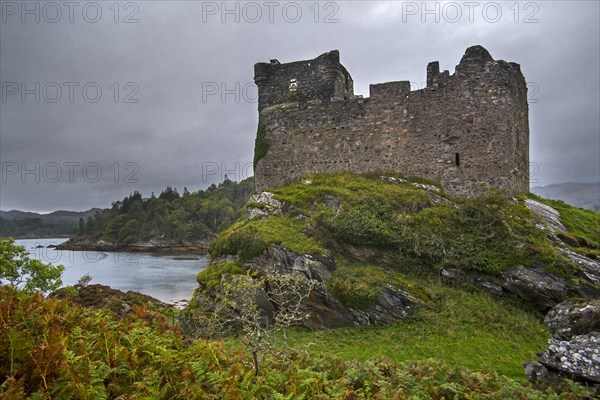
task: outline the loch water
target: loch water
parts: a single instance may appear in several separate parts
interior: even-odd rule
[[[52,238],[50,239],[15,239],[15,244],[24,246],[32,258],[56,265],[62,264],[65,268],[62,278],[64,286],[76,284],[79,279],[87,273],[92,277],[91,284],[103,284],[122,291],[135,291],[151,296],[168,303],[175,303],[190,299],[197,284],[195,278],[198,273],[206,267],[208,258],[204,255],[156,255],[149,253],[125,252],[77,251],[57,250],[47,246],[56,245],[68,240],[64,238]]]

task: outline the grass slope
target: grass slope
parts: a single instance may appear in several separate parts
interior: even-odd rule
[[[251,219],[243,218],[217,238],[210,250],[213,256],[236,255],[242,263],[260,254],[271,244],[279,244],[301,253],[322,253],[324,249],[332,249],[336,255],[336,273],[325,285],[346,306],[359,309],[371,306],[380,289],[389,282],[400,283],[412,294],[426,302],[411,317],[387,326],[351,328],[317,332],[295,331],[291,335],[299,349],[308,345],[310,355],[372,362],[383,357],[398,362],[434,359],[448,365],[478,369],[486,367],[500,374],[524,381],[522,362],[536,358],[535,354],[545,347],[549,334],[537,313],[508,299],[499,299],[471,289],[444,286],[437,277],[439,267],[459,268],[466,271],[495,276],[520,265],[546,269],[566,279],[575,278],[575,266],[558,252],[545,233],[537,228],[538,219],[525,205],[522,199],[508,199],[500,193],[492,193],[477,199],[456,199],[429,188],[429,195],[423,186],[435,183],[410,178],[402,184],[398,177],[382,180],[378,175],[339,174],[306,176],[305,180],[273,189],[274,197],[285,204],[283,215]],[[571,235],[585,240],[589,248],[597,245],[600,214],[532,196],[537,200],[556,207]],[[348,247],[367,249],[368,262],[355,259]],[[216,274],[210,274],[212,284],[217,280]],[[250,202],[247,207],[261,207]],[[223,267],[217,264],[208,269]]]
[[[366,361],[381,358],[401,362],[434,359],[451,366],[460,366],[473,369],[488,368],[500,374],[519,380],[524,380],[522,362],[536,359],[535,353],[543,350],[550,335],[547,329],[538,316],[516,305],[477,291],[472,292],[459,288],[447,287],[432,279],[418,281],[432,298],[428,304],[419,308],[412,316],[386,326],[370,326],[314,332],[295,331],[291,336],[298,349],[306,345],[311,355],[328,354],[348,360]]]
[[[529,197],[551,207],[555,208],[561,214],[561,221],[571,235],[577,238],[583,239],[590,245],[594,247],[600,247],[600,213],[590,210],[572,206],[560,200],[556,200],[546,199],[530,193]]]

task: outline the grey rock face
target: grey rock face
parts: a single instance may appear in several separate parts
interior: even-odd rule
[[[548,272],[543,270],[520,267],[518,269],[507,271],[503,274],[501,286],[505,290],[536,306],[539,310],[546,311],[565,299],[567,295],[567,285],[563,280]]]
[[[407,181],[403,179],[389,176],[380,176],[380,179],[386,182],[391,183],[401,184],[402,183],[407,183]]]
[[[417,183],[412,183],[411,185],[418,188],[421,188],[427,191],[434,192],[440,192],[440,189],[434,185]]]
[[[544,320],[544,322],[551,330],[555,339],[569,340],[575,336],[590,333],[594,331],[600,332],[600,299],[594,299],[581,303],[577,303],[566,301],[559,304],[549,311]]]
[[[488,292],[497,296],[503,296],[503,289],[494,279],[486,276],[481,276],[469,274],[459,269],[441,268],[439,271],[440,276],[446,281],[457,282],[472,285],[480,288]]]
[[[553,208],[531,199],[527,199],[525,202],[526,206],[533,212],[541,218],[542,222],[540,228],[547,229],[552,231],[567,232],[566,228],[564,226],[560,220],[560,213]]]
[[[325,256],[311,255],[305,255],[299,254],[280,246],[273,245],[268,248],[268,255],[264,261],[267,265],[271,265],[278,271],[282,273],[290,273],[297,271],[301,273],[308,279],[323,282],[331,277],[335,269],[333,260]]]
[[[534,382],[539,381],[547,381],[551,376],[551,374],[546,367],[542,364],[538,362],[527,362],[523,364],[524,368],[525,374],[530,380]]]
[[[361,324],[366,324],[370,325],[374,324],[389,323],[407,316],[416,306],[415,299],[408,293],[400,289],[390,286],[381,290],[373,306],[367,310],[360,310],[350,309],[353,320]]]
[[[335,196],[329,195],[323,195],[323,199],[326,205],[328,205],[332,210],[336,216],[339,212],[341,202],[339,198]]]
[[[252,201],[260,204],[262,207],[250,207],[246,209],[246,214],[249,219],[260,216],[261,217],[266,217],[270,215],[280,215],[281,213],[282,204],[280,201],[273,198],[273,193],[267,192],[263,192],[251,196],[250,201]]]
[[[596,285],[600,285],[600,262],[576,253],[570,250],[566,249],[560,249],[561,253],[568,257],[572,261],[578,265],[585,276],[589,281]]]
[[[594,299],[584,302],[564,301],[550,310],[546,316],[544,322],[552,330],[553,338],[549,340],[547,349],[538,355],[538,362],[524,364],[526,374],[532,381],[549,379],[566,375],[571,378],[599,383],[600,379],[600,299]]]
[[[548,348],[540,355],[539,360],[543,365],[557,370],[567,375],[580,379],[588,380],[594,382],[600,383],[600,333],[595,332],[584,335],[575,336],[570,340],[566,341],[555,339],[550,339],[548,343]]]
[[[258,273],[265,268],[272,268],[283,274],[299,272],[307,279],[316,282],[313,290],[304,305],[310,316],[304,323],[305,327],[313,330],[324,329],[330,329],[342,327],[391,322],[406,316],[417,306],[420,301],[401,288],[390,285],[381,290],[373,305],[368,310],[358,310],[346,307],[336,298],[328,292],[325,283],[333,274],[335,270],[334,261],[328,256],[300,254],[280,246],[272,245],[268,249],[265,255],[257,258],[247,265]]]

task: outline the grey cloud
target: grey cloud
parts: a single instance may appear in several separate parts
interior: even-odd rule
[[[79,97],[72,104],[63,100],[53,104],[15,101],[14,96],[0,104],[0,156],[2,163],[96,162],[103,168],[103,179],[91,184],[79,176],[75,182],[22,182],[18,175],[5,176],[0,193],[0,208],[42,211],[103,207],[137,189],[148,195],[169,185],[196,190],[222,179],[224,173],[238,179],[242,166],[251,164],[257,119],[256,104],[244,98],[210,96],[203,102],[203,84],[244,85],[253,81],[253,64],[275,57],[284,62],[310,58],[336,48],[355,81],[357,94],[368,95],[368,84],[393,80],[409,80],[417,84],[424,82],[427,62],[439,59],[441,68],[452,71],[468,45],[481,44],[496,58],[520,63],[526,79],[540,89],[535,95],[538,102],[530,104],[531,140],[531,160],[539,167],[534,174],[538,184],[571,181],[600,181],[599,74],[599,6],[597,2],[528,2],[537,5],[537,23],[523,23],[530,10],[521,3],[517,23],[510,3],[502,3],[502,18],[496,23],[487,22],[480,13],[474,13],[474,22],[469,22],[463,2],[456,2],[465,15],[456,24],[443,20],[436,24],[431,14],[423,24],[420,13],[406,16],[406,7],[422,2],[336,2],[338,23],[323,23],[326,2],[320,2],[319,23],[314,23],[313,2],[300,3],[304,14],[298,23],[288,22],[278,13],[270,24],[265,13],[258,23],[234,22],[221,23],[219,14],[202,21],[202,7],[222,2],[161,2],[137,2],[139,24],[113,23],[110,2],[102,3],[104,17],[94,25],[79,18],[73,23],[22,23],[8,15],[0,25],[0,81],[5,82],[96,82],[103,90],[102,100],[92,105]],[[133,162],[138,166],[137,183],[114,182],[111,165]],[[136,103],[123,103],[127,81],[137,84]],[[110,86],[119,82],[119,102],[115,104]],[[428,2],[430,8],[447,6],[448,2]],[[120,21],[130,10],[121,10]],[[218,165],[219,172],[207,174]],[[480,2],[482,8],[490,2]]]

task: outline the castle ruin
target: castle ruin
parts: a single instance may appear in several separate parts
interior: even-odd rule
[[[447,193],[461,197],[471,197],[482,193],[491,186],[503,189],[509,196],[529,192],[529,140],[527,86],[518,64],[493,59],[487,50],[478,45],[467,49],[452,75],[447,71],[440,72],[438,61],[427,65],[427,87],[413,91],[409,81],[390,82],[370,85],[370,97],[354,96],[353,79],[340,61],[337,49],[313,59],[282,64],[276,60],[255,64],[255,82],[258,87],[259,128],[255,152],[255,174],[256,190],[260,191],[292,181],[310,173],[357,172],[395,172],[407,177],[416,176],[440,182]]]

